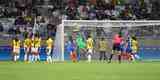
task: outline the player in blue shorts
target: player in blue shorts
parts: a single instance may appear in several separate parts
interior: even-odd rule
[[[133,60],[132,59],[131,55],[132,53],[132,38],[129,36],[126,42],[126,47],[125,52],[127,56],[129,61]]]
[[[68,51],[70,55],[70,59],[74,62],[78,61],[77,60],[76,47],[72,39],[72,38],[71,36],[67,44],[67,51]]]
[[[121,52],[122,54],[121,49],[121,43],[123,42],[123,38],[121,32],[119,34],[115,34],[112,41],[113,41],[113,43],[112,54],[110,55],[108,63],[111,63],[111,61],[114,55],[117,55],[118,56],[118,60],[120,64],[121,62]]]

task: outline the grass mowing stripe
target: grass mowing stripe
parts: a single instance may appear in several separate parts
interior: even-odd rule
[[[105,63],[88,63],[84,62],[76,63],[65,63],[47,64],[41,63],[31,64],[27,64],[20,62],[16,63],[8,62],[1,62],[0,65],[0,80],[12,80],[10,79],[17,80],[45,80],[43,79],[48,80],[136,80],[160,80],[159,74],[160,76],[160,69],[159,71],[160,64],[158,63],[121,63],[123,64],[113,63],[109,64]]]

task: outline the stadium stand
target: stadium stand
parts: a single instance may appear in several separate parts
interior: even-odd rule
[[[63,8],[65,9],[64,14],[64,19],[73,20],[94,20],[128,20],[154,20],[159,19],[159,14],[158,7],[160,2],[155,0],[65,0],[65,2]]]
[[[62,19],[73,20],[155,20],[159,19],[160,12],[159,7],[160,1],[156,0],[33,0],[10,0],[12,1],[5,0],[1,0],[0,3],[1,4],[0,9],[0,17],[8,19],[9,18],[15,19],[14,22],[14,26],[13,23],[10,23],[9,28],[10,29],[6,32],[12,33],[16,30],[15,29],[19,30],[23,32],[23,31],[22,27],[27,27],[29,30],[33,28],[35,21],[37,24],[37,29],[35,26],[34,30],[38,29],[38,27],[43,27],[42,30],[38,30],[42,32],[43,32],[45,28],[46,26],[47,28],[48,29],[44,31],[51,30],[49,27],[54,27],[59,24],[60,24]],[[5,26],[7,25],[2,25]]]

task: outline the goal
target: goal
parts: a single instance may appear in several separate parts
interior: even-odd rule
[[[69,60],[69,54],[66,50],[66,48],[65,43],[70,39],[67,39],[71,36],[75,41],[77,35],[80,33],[84,40],[86,40],[86,36],[90,34],[94,39],[95,45],[94,55],[94,59],[98,59],[98,53],[96,50],[96,42],[99,38],[103,36],[104,37],[108,40],[110,47],[112,47],[111,39],[115,33],[121,32],[123,33],[123,37],[126,38],[128,34],[132,35],[136,35],[138,38],[140,45],[139,55],[144,59],[160,59],[160,54],[158,54],[160,51],[160,46],[157,45],[160,45],[160,21],[147,21],[143,20],[139,21],[127,21],[119,20],[121,21],[103,20],[62,20],[62,24],[60,24],[57,28],[57,32],[56,36],[55,45],[53,53],[53,59],[60,61]],[[81,56],[77,48],[78,59],[79,57],[79,60]]]

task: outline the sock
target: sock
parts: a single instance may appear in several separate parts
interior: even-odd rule
[[[131,59],[131,56],[128,52],[126,56],[128,61],[129,60]]]
[[[49,62],[49,57],[48,55],[46,61]]]
[[[70,58],[73,62],[73,56],[72,55],[74,54],[70,53]]]
[[[76,62],[77,60],[77,56],[75,52],[73,54],[73,62]]]
[[[48,56],[49,62],[52,63],[52,59],[51,56]]]
[[[35,55],[32,55],[31,60],[32,63],[35,59]]]
[[[32,55],[29,55],[29,62],[32,62]]]
[[[40,55],[38,53],[37,58],[37,60],[41,61],[40,60]]]
[[[73,56],[73,62],[76,62],[77,61],[75,56],[74,58]]]
[[[133,60],[132,55],[133,54],[129,54],[128,56],[128,60],[131,61]]]
[[[139,60],[140,59],[139,55],[135,54],[134,57]]]
[[[25,54],[24,57],[24,61],[27,61],[27,54]]]
[[[17,60],[15,55],[14,57],[14,61],[16,61]]]
[[[135,60],[134,55],[131,55],[132,60],[134,61]]]
[[[38,55],[35,55],[35,61],[39,60],[38,59]]]
[[[88,58],[88,62],[91,62],[91,55],[89,53]]]
[[[17,55],[16,58],[17,61],[19,59],[19,55]]]
[[[119,64],[121,61],[121,55],[118,55]]]
[[[111,54],[109,60],[110,63],[113,56],[113,54]]]

